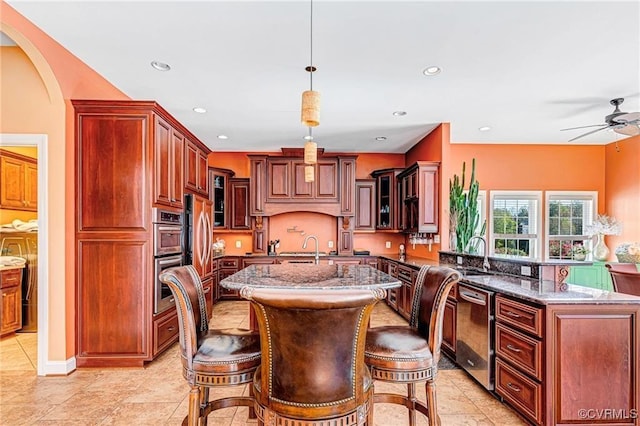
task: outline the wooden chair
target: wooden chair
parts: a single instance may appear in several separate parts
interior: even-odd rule
[[[183,374],[191,388],[189,395],[189,411],[182,424],[190,426],[206,425],[208,413],[218,409],[234,406],[250,406],[249,418],[255,418],[253,397],[230,397],[209,401],[209,387],[240,385],[252,382],[254,373],[260,364],[261,359],[259,333],[238,329],[230,329],[210,330],[206,307],[206,302],[202,284],[196,270],[190,265],[166,269],[159,277],[161,281],[168,285],[174,295],[179,321],[179,336]]]
[[[386,296],[385,290],[360,290],[346,289],[328,290],[306,289],[252,289],[246,288],[241,291],[242,296],[251,300],[258,321],[261,338],[263,363],[254,378],[254,392],[256,399],[256,412],[259,425],[327,426],[332,425],[373,425],[371,414],[373,382],[364,361],[364,349],[367,326],[374,304]]]
[[[409,326],[383,326],[369,329],[366,340],[365,361],[370,368],[373,379],[387,382],[407,384],[407,395],[388,393],[374,393],[374,403],[393,403],[406,406],[409,410],[409,425],[414,426],[416,421],[416,410],[428,417],[429,425],[441,424],[437,411],[435,383],[442,339],[444,309],[447,297],[452,287],[461,278],[460,273],[451,268],[434,266],[423,266],[419,271],[412,297],[412,306]],[[426,405],[416,398],[415,384],[426,380]]]
[[[627,264],[605,264],[611,276],[614,290],[616,292],[640,296],[640,273],[635,264]]]

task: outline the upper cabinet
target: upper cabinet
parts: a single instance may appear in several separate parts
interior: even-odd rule
[[[249,212],[249,178],[233,178],[229,180],[230,188],[230,205],[231,209],[230,218],[230,228],[233,230],[251,230],[251,222]]]
[[[37,162],[35,158],[28,157],[5,150],[0,150],[0,208],[7,209],[30,211],[37,211]]]
[[[186,141],[185,160],[185,188],[191,191],[205,196],[209,195],[208,161],[207,157],[209,153],[193,142],[187,139]]]
[[[336,216],[353,216],[355,212],[355,156],[320,156],[314,167],[315,178],[313,182],[306,182],[304,178],[305,165],[302,157],[282,156],[249,155],[251,172],[249,202],[250,216],[266,216],[299,210],[301,206],[308,210]]]
[[[403,232],[438,233],[439,179],[439,162],[433,162],[419,161],[398,175],[400,191],[400,228]]]
[[[183,178],[184,174],[184,136],[177,130],[172,127],[167,121],[156,115],[154,119],[154,187],[155,203],[183,209],[184,182]]]
[[[355,193],[356,199],[355,203],[357,212],[355,216],[355,231],[375,231],[375,217],[376,193],[376,181],[373,179],[357,179],[355,186]]]
[[[209,179],[209,199],[213,201],[213,229],[230,229],[230,179],[236,174],[232,170],[219,168],[208,168]]]
[[[375,178],[377,191],[376,196],[376,229],[381,230],[397,231],[399,222],[398,218],[399,214],[399,194],[398,181],[397,176],[404,170],[399,168],[391,168],[389,169],[377,170],[371,173],[371,176]]]

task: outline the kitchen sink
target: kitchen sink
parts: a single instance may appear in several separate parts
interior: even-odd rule
[[[311,257],[315,257],[315,252],[303,252],[291,251],[289,252],[281,252],[277,255],[280,256],[292,256],[307,257],[307,256]],[[318,255],[321,256],[327,256],[327,252],[319,252]]]

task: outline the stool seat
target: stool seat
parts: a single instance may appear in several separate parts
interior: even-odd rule
[[[227,373],[249,369],[255,369],[260,365],[261,353],[259,333],[247,330],[234,328],[228,329],[209,330],[199,339],[197,351],[193,358],[193,371],[198,372],[205,372],[215,374]]]
[[[404,326],[383,326],[373,328],[368,331],[365,349],[365,363],[372,368],[409,370],[414,369],[423,369],[432,367],[433,363],[433,357],[425,338],[418,333],[417,330]]]

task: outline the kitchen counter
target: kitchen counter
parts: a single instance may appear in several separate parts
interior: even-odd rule
[[[396,262],[411,266],[419,269],[422,266],[426,265],[435,266],[439,265],[439,261],[430,259],[423,258],[412,256],[402,256],[395,254],[381,254],[379,255],[373,255],[371,256],[379,257]]]
[[[528,279],[503,275],[469,275],[464,277],[462,281],[467,282],[478,287],[517,298],[543,305],[558,304],[640,304],[640,297],[590,288],[578,285],[567,284],[557,285],[555,281],[545,280]]]

